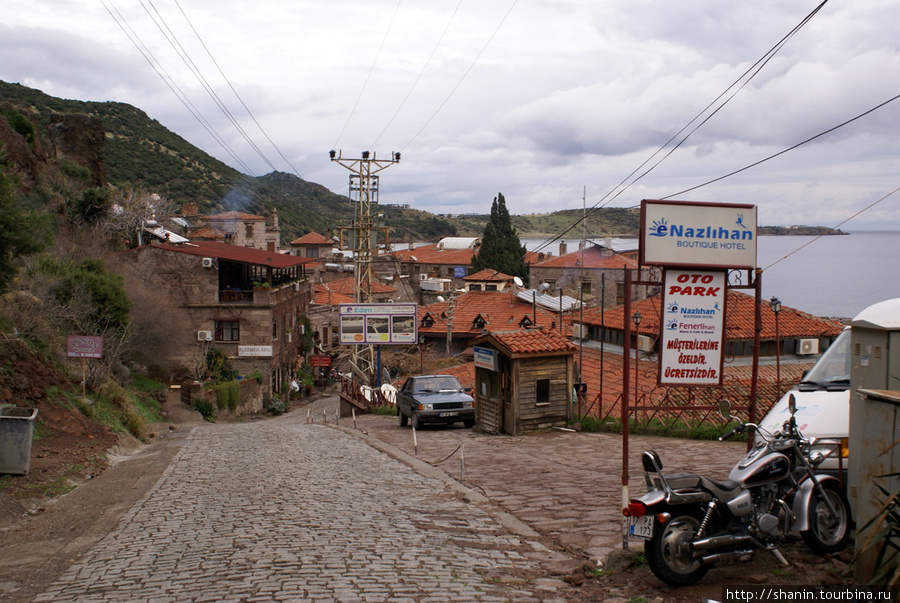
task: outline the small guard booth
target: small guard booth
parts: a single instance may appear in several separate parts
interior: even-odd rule
[[[487,433],[517,435],[554,427],[566,427],[573,420],[573,368],[576,346],[557,331],[538,328],[488,332],[470,342],[475,351],[475,375],[476,423],[479,429]]]

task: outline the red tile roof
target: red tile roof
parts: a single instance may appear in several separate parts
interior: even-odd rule
[[[262,216],[246,213],[235,211],[228,211],[204,217],[203,220],[208,221],[218,221],[239,220],[243,221],[254,220],[261,220],[265,222],[266,218]]]
[[[327,282],[330,289],[335,292],[349,296],[354,296],[356,287],[355,277],[349,277],[341,279]],[[394,288],[374,281],[371,285],[372,293],[379,294],[389,294],[398,291]]]
[[[464,281],[474,281],[505,282],[509,282],[513,281],[514,277],[510,275],[491,269],[484,269],[471,275],[464,277]]]
[[[315,284],[312,304],[321,305],[338,305],[344,303],[354,303],[354,298],[350,296],[334,291],[329,284]]]
[[[473,345],[492,340],[501,348],[513,355],[530,354],[542,354],[562,352],[573,353],[579,348],[556,330],[540,329],[521,329],[506,331],[490,331],[485,335],[472,341]]]
[[[536,265],[541,268],[574,268],[607,269],[620,269],[624,267],[637,268],[637,262],[633,259],[606,249],[601,246],[593,246],[586,249],[552,258]]]
[[[480,335],[484,330],[495,331],[505,331],[519,328],[526,318],[529,324],[534,320],[535,312],[533,305],[516,297],[512,292],[471,291],[453,296],[453,334],[475,336]],[[446,334],[448,330],[450,300],[419,307],[419,332],[425,334]],[[536,313],[538,325],[548,328],[559,325],[560,315],[538,307]],[[570,334],[570,318],[564,315],[563,324],[563,334]],[[422,321],[427,314],[435,322],[429,327],[422,326]],[[478,318],[484,321],[484,326],[480,327],[475,323]]]
[[[334,246],[334,241],[316,232],[310,232],[290,242],[290,245],[304,246],[302,245],[311,246],[316,246],[320,245],[329,246]]]
[[[390,254],[400,261],[406,263],[431,264],[461,266],[470,266],[476,250],[470,249],[439,249],[437,244],[408,249],[393,250]],[[528,251],[525,255],[525,264],[537,264],[539,256],[545,255]]]
[[[135,252],[149,248],[188,254],[196,256],[218,258],[233,261],[266,266],[274,268],[287,268],[307,264],[314,260],[310,258],[306,258],[240,246],[211,241],[194,241],[183,244],[157,244],[135,248]]]
[[[782,338],[819,337],[836,337],[841,331],[844,325],[833,320],[817,317],[782,305],[778,320],[778,334]],[[726,310],[726,338],[732,340],[752,340],[754,336],[755,297],[732,289],[727,291]],[[640,334],[655,336],[660,333],[661,300],[658,296],[632,303],[632,313],[640,312],[643,318],[638,328]],[[775,340],[775,314],[764,300],[761,306],[762,330],[759,337],[765,340]],[[603,321],[609,329],[623,330],[624,305],[604,310]],[[601,326],[601,312],[599,308],[584,309],[584,323],[593,326]]]

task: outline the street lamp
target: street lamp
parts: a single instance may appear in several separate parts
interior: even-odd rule
[[[770,307],[775,315],[776,352],[776,373],[777,395],[776,399],[780,399],[781,395],[780,360],[780,340],[779,317],[782,305],[780,300],[776,297],[773,296],[770,301]]]
[[[638,358],[639,354],[638,339],[638,328],[642,320],[642,316],[639,311],[634,313],[632,319],[635,326],[635,346],[634,344],[635,352],[635,382],[634,405],[637,406],[638,398]]]

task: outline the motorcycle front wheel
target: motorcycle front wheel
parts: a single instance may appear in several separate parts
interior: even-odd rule
[[[845,494],[837,483],[830,481],[822,484],[826,496],[836,511],[834,515],[829,511],[828,505],[818,493],[814,492],[810,504],[809,513],[810,529],[802,532],[801,536],[809,548],[819,554],[832,553],[842,550],[846,545],[850,536],[850,508]]]
[[[649,567],[660,580],[672,586],[687,586],[698,582],[709,571],[709,566],[703,565],[693,552],[691,544],[695,539],[700,526],[700,520],[692,514],[673,514],[669,521],[662,525],[657,524],[653,537],[645,543],[645,554]]]

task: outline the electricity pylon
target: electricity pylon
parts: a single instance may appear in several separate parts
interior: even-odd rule
[[[344,159],[339,151],[331,150],[329,154],[331,161],[336,162],[351,172],[350,179],[349,196],[352,202],[356,202],[355,220],[351,226],[339,228],[339,246],[341,250],[350,250],[354,251],[355,267],[355,283],[354,300],[358,303],[369,303],[373,302],[372,287],[374,281],[373,272],[373,263],[380,244],[387,249],[389,245],[388,228],[384,226],[379,215],[377,224],[373,219],[373,207],[378,205],[378,173],[400,161],[400,152],[393,152],[390,159],[384,160],[377,159],[376,154],[364,150],[359,159]],[[353,363],[370,378],[375,374],[374,349],[370,346],[354,346]],[[361,353],[360,347],[365,347],[365,353]]]

